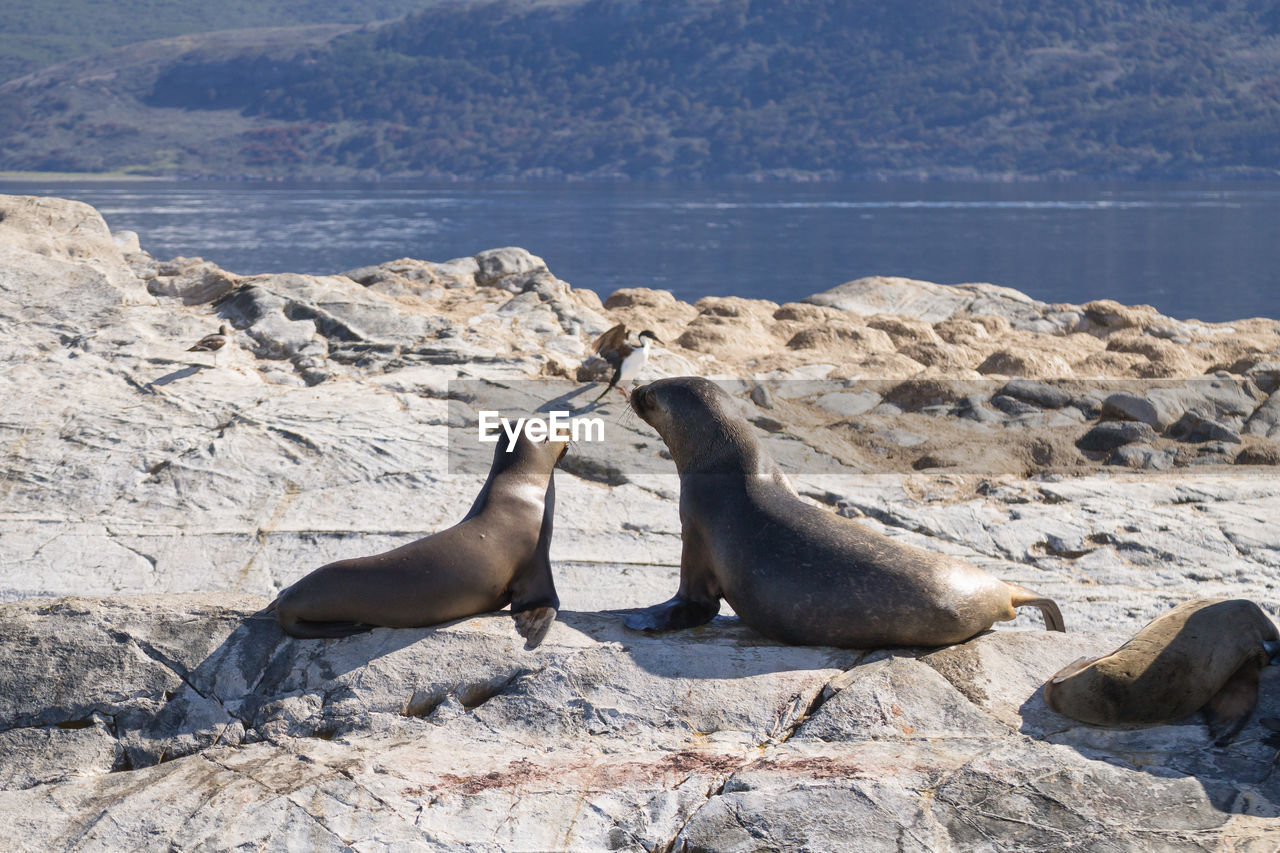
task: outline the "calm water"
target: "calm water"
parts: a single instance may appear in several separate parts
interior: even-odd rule
[[[543,257],[557,277],[605,295],[622,286],[666,287],[684,299],[731,294],[786,302],[865,275],[898,275],[944,283],[984,281],[1014,287],[1044,301],[1080,302],[1098,298],[1150,304],[1175,317],[1218,321],[1260,315],[1280,318],[1280,184],[881,184],[713,186],[701,185],[242,185],[191,183],[100,184],[0,182],[0,192],[63,195],[98,206],[112,228],[136,230],[146,249],[159,258],[199,255],[241,274],[277,271],[332,273],[402,257],[442,260],[508,244],[522,246]]]

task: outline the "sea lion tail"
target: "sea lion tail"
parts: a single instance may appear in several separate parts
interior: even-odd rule
[[[274,600],[264,608],[248,617],[249,619],[266,618],[276,619],[275,615],[278,599]]]
[[[1040,609],[1046,625],[1046,630],[1061,632],[1066,632],[1065,624],[1060,610],[1056,602],[1023,587],[1010,584],[1011,600],[1013,608],[1025,606],[1035,606]]]

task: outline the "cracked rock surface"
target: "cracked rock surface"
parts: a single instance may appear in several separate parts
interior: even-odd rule
[[[293,640],[253,613],[264,599],[211,595],[38,599],[0,607],[0,738],[5,744],[0,830],[38,849],[268,846],[278,850],[305,836],[322,849],[757,849],[761,847],[831,849],[856,841],[860,849],[1054,849],[1080,840],[1146,849],[1203,849],[1227,839],[1270,839],[1280,812],[1274,748],[1256,721],[1227,749],[1213,749],[1198,722],[1136,731],[1089,730],[1048,710],[1038,689],[1047,676],[1076,657],[1106,652],[1123,633],[998,631],[943,650],[858,651],[781,646],[724,617],[678,638],[629,633],[615,613],[564,612],[538,651],[526,653],[505,614],[488,614],[434,629],[390,630],[325,643]],[[1267,671],[1260,714],[1280,714],[1280,680]]]
[[[241,276],[197,259],[154,259],[84,204],[4,195],[0,200],[0,839],[3,849],[630,850],[1254,850],[1280,845],[1278,755],[1258,717],[1280,717],[1280,672],[1264,671],[1258,714],[1232,746],[1214,749],[1200,721],[1139,730],[1088,729],[1047,709],[1039,686],[1069,661],[1109,651],[1169,606],[1192,597],[1247,596],[1273,613],[1280,600],[1280,484],[1275,421],[1280,323],[1262,318],[1225,325],[1173,320],[1141,305],[1047,305],[1005,288],[862,278],[793,305],[722,297],[686,304],[661,291],[628,289],[601,300],[556,278],[538,256],[510,246],[440,263],[406,258],[330,276]],[[608,440],[576,443],[558,476],[553,563],[563,608],[541,647],[526,652],[508,614],[488,614],[426,630],[388,630],[332,641],[294,641],[256,613],[285,585],[326,561],[383,551],[452,524],[465,512],[485,476],[454,457],[455,428],[493,395],[523,413],[552,400],[577,408],[600,392],[578,374],[593,337],[618,321],[659,334],[645,378],[693,373],[722,378],[803,496],[895,538],[966,559],[1059,601],[1071,633],[1046,634],[1035,611],[966,643],[943,649],[846,650],[779,646],[740,623],[727,606],[709,626],[655,637],[625,630],[619,610],[665,601],[679,584],[678,480],[658,438],[611,393],[598,408]],[[225,321],[237,342],[217,359],[184,350]],[[1127,442],[1091,450],[1090,432]]]

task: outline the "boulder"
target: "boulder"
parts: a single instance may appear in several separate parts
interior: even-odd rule
[[[1159,449],[1142,444],[1126,444],[1115,449],[1108,459],[1108,464],[1147,470],[1159,470],[1166,469],[1172,466],[1174,459],[1174,455],[1171,451]]]
[[[1196,411],[1190,411],[1185,413],[1166,430],[1166,435],[1178,441],[1191,442],[1221,441],[1238,444],[1242,441],[1239,432],[1227,425]]]
[[[1119,392],[1111,394],[1103,400],[1102,417],[1141,421],[1160,431],[1168,430],[1172,425],[1189,412],[1211,420],[1221,421],[1236,428],[1254,411],[1263,398],[1252,383],[1228,376],[1217,376],[1180,380],[1176,382],[1154,384],[1143,393]]]
[[[1280,437],[1280,392],[1273,391],[1264,403],[1254,410],[1245,423],[1242,432],[1246,434],[1270,438]]]
[[[805,303],[834,307],[844,311],[867,315],[900,315],[931,323],[947,320],[962,314],[993,315],[1025,322],[1040,319],[1040,310],[1044,305],[1017,291],[988,284],[969,284],[949,286],[896,277],[873,276],[855,280],[803,299]]]
[[[518,292],[523,286],[525,276],[548,271],[545,262],[540,258],[521,248],[515,247],[506,247],[482,252],[475,256],[476,269],[475,280],[477,285],[483,287],[498,287]]]
[[[1128,392],[1118,392],[1108,396],[1103,400],[1100,415],[1105,418],[1140,422],[1153,427],[1163,428],[1162,420],[1167,419],[1168,414],[1159,412],[1151,400],[1141,395]]]
[[[214,302],[230,293],[236,285],[237,277],[226,272],[212,263],[200,261],[177,271],[175,275],[157,276],[148,283],[148,289],[152,294],[174,297],[182,300],[185,305],[193,305]]]
[[[1072,403],[1072,395],[1062,388],[1043,382],[1026,379],[1014,379],[1006,383],[999,393],[1044,409],[1061,409]]]
[[[1098,452],[1109,451],[1124,445],[1154,441],[1157,437],[1155,431],[1145,423],[1127,421],[1121,422],[1105,421],[1094,426],[1075,442],[1081,450]]]

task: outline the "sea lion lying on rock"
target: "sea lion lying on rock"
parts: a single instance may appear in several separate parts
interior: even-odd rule
[[[658,431],[670,451],[680,476],[682,547],[680,590],[671,600],[627,617],[626,626],[640,630],[668,630],[701,625],[716,616],[722,596],[746,623],[767,636],[789,643],[861,648],[889,646],[939,646],[963,641],[989,628],[996,621],[1012,620],[1019,605],[1039,606],[1049,630],[1065,631],[1060,611],[1053,601],[1001,580],[964,561],[891,540],[857,523],[802,501],[776,463],[760,445],[732,398],[707,379],[684,377],[656,381],[633,392],[632,409]]]
[[[1253,602],[1241,599],[1212,599],[1184,602],[1148,624],[1123,646],[1104,656],[1078,659],[1054,675],[1044,686],[1045,702],[1056,712],[1091,725],[1106,726],[1170,724],[1201,710],[1217,747],[1229,743],[1247,723],[1257,703],[1260,669],[1280,656],[1280,635],[1271,619]]]
[[[318,568],[282,591],[263,613],[273,610],[286,633],[299,638],[342,637],[376,627],[423,627],[510,606],[519,633],[526,638],[527,648],[535,648],[547,633],[559,606],[549,559],[555,501],[553,470],[567,450],[567,441],[531,442],[522,432],[510,452],[505,441],[499,441],[489,475],[466,517],[453,527],[382,554],[338,561]]]

